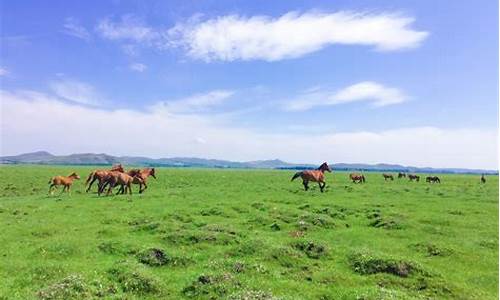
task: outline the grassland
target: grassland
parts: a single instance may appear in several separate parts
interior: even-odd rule
[[[0,299],[280,299],[498,299],[498,176],[489,176],[486,184],[480,185],[478,176],[458,175],[442,175],[442,184],[411,183],[403,179],[385,183],[379,173],[367,173],[367,184],[351,184],[346,173],[327,174],[327,190],[322,195],[316,185],[306,193],[299,182],[290,182],[292,171],[232,170],[158,169],[157,180],[151,179],[149,189],[143,194],[103,197],[84,193],[84,178],[91,169],[86,167],[20,166],[1,166],[0,174]],[[84,176],[74,185],[72,195],[47,196],[47,179],[56,174],[68,175],[73,170]]]

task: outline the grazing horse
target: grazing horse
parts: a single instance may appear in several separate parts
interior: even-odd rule
[[[388,174],[384,173],[381,175],[383,176],[385,181],[387,181],[389,178],[392,182],[394,179],[394,178],[392,174]]]
[[[482,184],[486,183],[486,178],[485,180],[484,174],[482,174],[480,179],[481,183],[484,183]]]
[[[155,168],[146,168],[141,170],[139,169],[132,169],[126,172],[129,175],[133,177],[138,177],[142,180],[137,179],[132,182],[135,184],[139,184],[139,193],[140,193],[144,192],[147,188],[147,186],[146,182],[148,177],[151,176],[156,179],[155,172]],[[122,186],[119,191],[118,193],[122,193],[123,195],[124,191],[123,186]],[[143,186],[144,184],[144,188],[142,188]]]
[[[324,171],[333,172],[325,161],[320,167],[315,170],[306,170],[299,172],[295,173],[291,180],[292,181],[297,178],[300,177],[302,178],[304,187],[306,191],[307,191],[309,187],[308,186],[309,181],[318,182],[319,188],[320,186],[320,190],[322,193],[326,184],[324,180]]]
[[[353,182],[354,183],[363,183],[365,182],[365,178],[363,174],[355,173],[351,173],[349,176],[349,177]]]
[[[97,179],[98,183],[98,190],[99,190],[106,175],[111,171],[124,172],[123,166],[120,164],[116,165],[113,165],[111,169],[109,170],[95,170],[90,173],[86,181],[86,185],[88,185],[86,192],[89,192],[93,184]]]
[[[426,178],[426,182],[431,183],[440,183],[440,180],[438,176],[429,176],[427,177]]]
[[[413,174],[408,174],[409,181],[417,180],[415,181],[419,182],[420,176]]]
[[[406,179],[406,173],[398,172],[398,178],[402,178],[405,177]]]
[[[143,184],[143,179],[138,176],[131,176],[125,173],[116,171],[110,171],[104,176],[102,183],[99,187],[98,193],[99,197],[109,184],[108,192],[107,190],[106,196],[110,194],[112,190],[116,185],[120,185],[122,190],[123,188],[125,194],[128,189],[130,196],[132,193],[131,186],[134,181],[138,182],[139,184]]]
[[[48,184],[50,184],[49,190],[49,194],[53,194],[53,187],[57,188],[57,186],[61,185],[65,186],[64,187],[61,193],[65,191],[66,190],[69,194],[72,183],[76,179],[80,179],[80,176],[74,172],[73,173],[68,176],[69,177],[61,176],[57,176],[53,177],[49,180]]]

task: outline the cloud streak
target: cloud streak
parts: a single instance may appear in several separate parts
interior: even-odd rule
[[[91,36],[87,29],[85,27],[81,26],[78,20],[74,18],[70,17],[65,19],[65,22],[63,26],[64,28],[63,32],[71,36],[76,37],[82,39],[86,41],[90,41],[91,40]]]
[[[418,31],[412,28],[415,18],[389,13],[361,13],[346,11],[332,13],[310,12],[303,13],[291,12],[276,18],[265,16],[246,17],[237,15],[228,15],[202,21],[196,18],[184,23],[179,23],[169,30],[169,41],[172,45],[179,46],[185,49],[190,57],[207,61],[263,60],[268,61],[296,58],[315,52],[334,44],[371,46],[378,51],[391,51],[418,47],[429,34],[424,31]]]
[[[181,99],[170,101],[165,101],[159,102],[152,106],[150,110],[157,112],[182,113],[190,113],[201,112],[209,108],[220,105],[230,99],[230,97],[234,95],[234,91],[226,90],[215,90],[205,93],[197,94]]]
[[[319,163],[325,160],[331,162],[398,163],[418,166],[484,168],[493,169],[497,167],[498,134],[496,130],[472,129],[443,129],[432,127],[401,128],[382,131],[335,132],[315,135],[297,134],[278,134],[262,133],[246,128],[224,125],[224,120],[193,114],[166,113],[162,111],[149,111],[117,110],[109,111],[62,102],[57,98],[34,92],[12,92],[2,91],[0,95],[3,101],[1,122],[2,142],[2,156],[42,149],[58,154],[82,152],[105,152],[116,155],[139,155],[155,157],[186,156],[227,159],[240,161],[262,159],[279,158],[292,162],[308,162]]]
[[[356,102],[370,102],[375,107],[379,107],[397,104],[407,101],[408,98],[403,91],[396,88],[391,88],[372,81],[366,81],[354,84],[334,92],[326,91],[320,88],[311,89],[302,93],[295,99],[288,102],[285,106],[285,110],[292,111],[303,111],[322,106],[328,106],[344,104]]]
[[[58,96],[63,99],[83,104],[92,105],[97,105],[101,99],[101,97],[93,86],[87,83],[75,80],[67,79],[61,80],[56,80],[49,83],[50,89]]]

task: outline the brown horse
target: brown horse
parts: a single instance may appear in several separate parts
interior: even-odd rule
[[[431,183],[441,183],[439,177],[437,176],[429,176],[427,177],[426,178],[426,182]]]
[[[98,183],[98,190],[99,190],[106,175],[111,171],[124,172],[123,166],[120,164],[116,165],[113,165],[111,169],[109,170],[95,170],[90,173],[86,181],[86,185],[88,185],[86,192],[89,192],[93,184],[97,179]]]
[[[306,191],[307,191],[309,187],[308,186],[309,181],[316,182],[318,182],[319,188],[320,186],[320,190],[322,193],[326,184],[324,180],[324,171],[333,172],[325,161],[320,167],[315,170],[306,170],[299,172],[295,173],[291,180],[292,181],[297,178],[300,177],[302,178],[304,187]]]
[[[106,196],[110,194],[115,186],[120,185],[122,190],[123,188],[125,194],[128,189],[130,196],[132,193],[131,185],[135,182],[142,184],[144,180],[138,176],[131,176],[125,173],[116,171],[110,171],[103,177],[102,183],[99,187],[98,192],[99,197],[109,184],[108,192],[107,190]]]
[[[406,179],[406,173],[398,172],[398,178],[402,178],[405,177]]]
[[[139,193],[140,193],[144,192],[147,188],[147,184],[146,182],[148,177],[151,176],[156,179],[155,172],[155,168],[145,168],[141,170],[139,169],[132,169],[126,172],[129,175],[133,177],[138,177],[143,180],[134,180],[133,184],[139,184]],[[123,186],[119,189],[119,193],[124,193]],[[144,188],[141,187],[144,185]]]
[[[392,182],[394,179],[394,178],[392,174],[388,174],[384,173],[381,175],[383,176],[385,181],[387,181],[389,178]]]
[[[480,179],[481,183],[484,183],[482,184],[486,183],[486,178],[485,180],[484,174],[482,174]]]
[[[69,177],[61,176],[57,176],[53,177],[49,180],[48,184],[50,184],[49,189],[49,194],[53,194],[53,188],[57,188],[57,186],[61,185],[65,186],[64,187],[61,193],[65,191],[66,190],[69,194],[72,183],[76,179],[80,179],[80,176],[74,172],[73,173],[68,176]]]
[[[349,176],[349,177],[353,182],[354,183],[363,183],[365,182],[365,178],[363,174],[357,173],[351,173]]]
[[[408,174],[409,181],[417,180],[415,181],[419,182],[420,176],[413,174]]]

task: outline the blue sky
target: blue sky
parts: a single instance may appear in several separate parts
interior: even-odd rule
[[[0,66],[2,97],[2,154],[7,155],[43,149],[59,154],[78,152],[104,152],[120,155],[145,155],[154,157],[187,156],[242,160],[279,158],[296,162],[377,162],[400,163],[420,166],[496,168],[498,135],[498,8],[496,1],[382,1],[172,1],[88,1],[77,3],[53,0],[50,5],[37,1],[1,1],[2,9]]]

